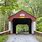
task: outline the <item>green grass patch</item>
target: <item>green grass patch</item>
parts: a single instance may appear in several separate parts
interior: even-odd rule
[[[36,35],[36,38],[40,41],[38,42],[42,42],[42,36],[40,35]]]
[[[6,35],[0,35],[0,42],[5,42],[5,40],[6,40],[8,36]]]

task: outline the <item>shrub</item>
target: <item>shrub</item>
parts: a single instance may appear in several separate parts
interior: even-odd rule
[[[38,31],[42,32],[42,18],[41,17],[37,19],[37,31]]]

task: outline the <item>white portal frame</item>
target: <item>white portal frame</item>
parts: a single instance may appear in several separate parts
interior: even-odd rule
[[[36,22],[34,21],[32,21],[31,26],[31,31],[33,35],[35,30],[36,32]],[[9,29],[10,33],[13,33],[13,28],[12,23],[13,22],[9,21]]]

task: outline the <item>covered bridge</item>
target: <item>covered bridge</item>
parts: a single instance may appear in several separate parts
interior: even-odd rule
[[[10,33],[12,33],[16,34],[16,25],[19,24],[25,24],[29,25],[29,32],[30,34],[34,34],[34,31],[36,31],[36,18],[23,10],[22,10],[18,12],[14,15],[8,17],[9,21],[9,27]]]

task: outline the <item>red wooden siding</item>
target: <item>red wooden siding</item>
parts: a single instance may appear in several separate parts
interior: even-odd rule
[[[26,12],[22,10],[20,11],[14,15],[8,17],[9,21],[11,21],[15,18],[29,18],[33,21],[37,20],[36,19],[35,17]],[[20,14],[25,14],[23,16],[21,15],[20,17]]]

